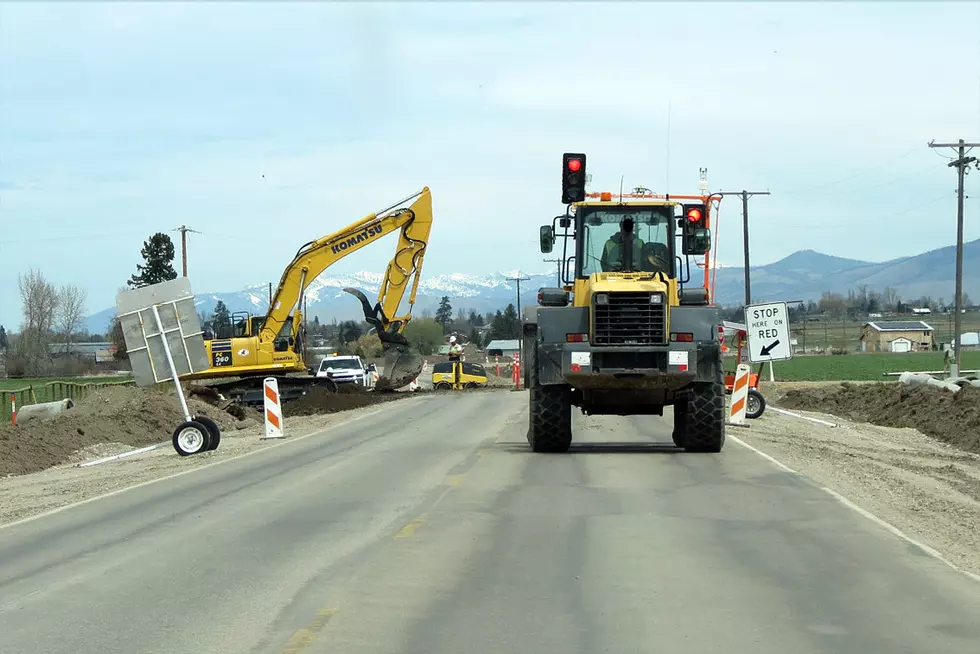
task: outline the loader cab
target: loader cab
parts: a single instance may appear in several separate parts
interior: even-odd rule
[[[661,272],[669,277],[675,277],[674,244],[674,218],[672,205],[659,206],[601,203],[592,205],[579,205],[575,217],[575,278],[587,278],[595,273],[626,272]]]

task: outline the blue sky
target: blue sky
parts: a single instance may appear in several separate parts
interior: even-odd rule
[[[770,190],[772,195],[751,200],[753,263],[768,263],[804,248],[865,260],[886,260],[955,242],[955,172],[946,167],[950,151],[930,151],[927,141],[980,140],[980,6],[968,3],[543,3],[242,3],[0,3],[0,324],[19,324],[18,274],[37,266],[56,284],[74,283],[87,288],[90,313],[108,307],[135,267],[144,238],[185,224],[203,233],[190,235],[190,278],[196,291],[226,291],[277,279],[298,246],[430,185],[436,213],[425,273],[552,270],[537,249],[537,227],[560,211],[559,159],[563,151],[587,151],[594,190],[642,185],[659,192],[694,193],[700,167],[707,167],[710,190]],[[724,201],[719,224],[719,261],[741,261],[740,201]],[[395,247],[393,237],[347,259],[326,273],[382,268]],[[967,239],[980,238],[980,191],[977,172],[968,179]]]

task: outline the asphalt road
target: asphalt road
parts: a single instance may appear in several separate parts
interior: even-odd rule
[[[260,453],[82,505],[33,521],[0,530],[0,653],[341,652],[347,654],[721,652],[732,654],[859,652],[976,654],[980,640],[980,586],[831,498],[815,486],[732,442],[721,455],[691,455],[674,451],[661,418],[575,418],[579,445],[570,455],[533,455],[526,450],[526,394],[501,391],[406,399],[324,434],[282,444]]]

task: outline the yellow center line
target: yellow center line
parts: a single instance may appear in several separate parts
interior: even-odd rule
[[[463,474],[459,474],[455,475],[451,475],[447,476],[445,482],[447,486],[454,487],[458,487],[462,483],[464,476]]]
[[[403,526],[394,536],[395,539],[404,539],[413,536],[417,528],[423,524],[425,520],[424,516],[421,516],[412,520]]]
[[[294,633],[281,651],[282,654],[297,654],[301,652],[313,642],[317,635],[337,612],[337,609],[323,609],[318,612],[316,617],[306,627],[299,629]]]

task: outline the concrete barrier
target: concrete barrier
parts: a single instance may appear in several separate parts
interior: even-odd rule
[[[938,380],[927,374],[908,372],[904,372],[899,377],[899,382],[908,385],[921,385],[944,389],[954,393],[960,391],[961,385],[951,381]]]
[[[69,398],[58,401],[27,405],[17,408],[17,424],[21,425],[32,420],[44,420],[52,418],[61,413],[74,407],[74,402]]]

